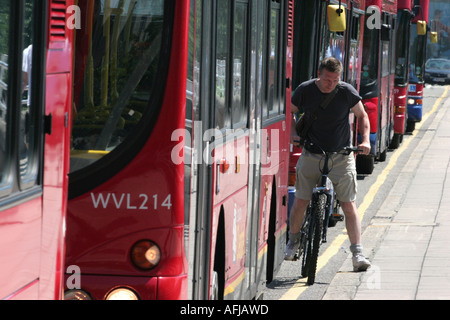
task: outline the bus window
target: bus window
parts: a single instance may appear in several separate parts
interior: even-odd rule
[[[268,91],[269,97],[268,106],[269,118],[271,115],[275,116],[279,114],[280,108],[280,98],[279,75],[281,71],[278,69],[280,68],[279,63],[280,58],[279,55],[279,44],[278,42],[280,38],[280,11],[279,4],[272,2],[272,6],[270,21],[270,27],[269,64],[269,93]]]
[[[361,77],[361,87],[360,91],[364,98],[368,98],[373,96],[377,94],[378,66],[378,62],[379,34],[378,30],[374,29],[365,28],[364,35],[363,51]]]
[[[117,149],[134,141],[133,133],[145,126],[149,127],[149,121],[154,121],[162,92],[156,88],[165,76],[159,72],[162,46],[162,35],[164,28],[164,20],[165,0],[145,1],[125,0],[121,1],[98,0],[80,2],[85,8],[81,13],[87,16],[82,20],[88,22],[77,34],[77,41],[75,51],[75,73],[74,104],[76,111],[72,134],[71,172],[87,167]]]
[[[236,3],[235,19],[234,24],[234,44],[235,42],[234,51],[234,57],[233,102],[232,114],[233,120],[233,127],[239,127],[246,126],[247,122],[247,111],[248,111],[245,94],[247,85],[246,75],[247,75],[246,65],[247,60],[246,56],[247,52],[247,9],[248,5],[245,3]]]
[[[219,15],[217,17],[216,54],[216,86],[215,101],[216,105],[215,118],[215,127],[218,129],[227,128],[231,128],[230,110],[228,107],[229,103],[228,99],[229,81],[229,69],[228,65],[229,61],[229,48],[228,44],[229,34],[229,26],[228,21],[230,4],[228,0],[224,0],[217,3]]]
[[[397,14],[398,23],[397,28],[398,41],[395,42],[396,46],[396,51],[395,49],[396,56],[395,77],[395,81],[402,84],[406,83],[408,78],[408,69],[409,49],[409,45],[410,25],[411,15],[408,10],[400,10]]]
[[[8,89],[8,81],[9,77],[8,66],[9,40],[9,22],[10,0],[0,0],[0,21],[2,21],[2,25],[0,28],[0,103],[0,187],[4,186],[6,182],[6,173],[9,172],[7,160],[10,158],[9,153],[10,153],[8,143],[7,134],[9,118]]]
[[[25,3],[23,35],[22,75],[22,99],[20,111],[19,144],[19,160],[21,184],[22,189],[35,185],[37,177],[37,168],[34,164],[39,159],[37,141],[38,143],[38,132],[39,128],[37,126],[40,112],[39,111],[40,106],[33,101],[32,104],[32,88],[34,75],[32,74],[33,50],[33,27],[32,20],[33,6],[35,1],[31,0],[26,0]]]

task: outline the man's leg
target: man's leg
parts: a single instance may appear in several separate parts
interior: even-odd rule
[[[294,201],[293,205],[291,209],[289,223],[290,232],[294,234],[299,233],[304,219],[306,210],[310,202],[309,200],[304,200],[299,198],[295,198]]]
[[[371,265],[369,261],[364,257],[363,252],[363,248],[361,244],[361,224],[359,216],[357,210],[355,201],[351,202],[340,202],[341,207],[345,215],[346,227],[349,238],[351,244],[350,249],[353,255],[352,259],[354,271],[364,271],[368,269]]]
[[[345,217],[345,222],[347,231],[351,245],[357,244],[361,244],[361,225],[355,202],[340,202],[340,205],[344,213]]]
[[[320,179],[321,174],[318,167],[321,158],[317,156],[310,154],[307,150],[303,150],[302,154],[299,159],[296,166],[296,177],[295,188],[296,190],[294,202],[290,212],[289,231],[289,240],[286,247],[285,256],[285,260],[293,260],[296,252],[300,244],[300,231],[305,215],[306,210],[309,204],[313,188],[318,180]]]
[[[291,208],[289,220],[290,220],[289,225],[289,240],[286,246],[285,255],[285,260],[291,261],[293,260],[298,249],[300,244],[300,232],[303,222],[305,215],[305,213],[310,201],[308,200],[304,200],[299,198],[295,198],[293,205]]]

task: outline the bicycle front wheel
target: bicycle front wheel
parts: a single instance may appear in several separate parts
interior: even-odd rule
[[[313,201],[311,205],[312,214],[311,221],[309,242],[306,259],[306,274],[308,278],[307,285],[311,285],[314,284],[316,273],[318,257],[322,238],[323,218],[324,220],[326,201],[326,195],[315,195]]]

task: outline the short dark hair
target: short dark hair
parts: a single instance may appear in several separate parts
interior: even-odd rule
[[[337,58],[333,57],[327,57],[321,62],[319,68],[319,72],[320,72],[324,69],[325,69],[330,72],[337,73],[341,73],[343,68],[341,63]]]

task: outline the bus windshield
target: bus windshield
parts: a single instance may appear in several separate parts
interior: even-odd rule
[[[423,82],[425,61],[426,57],[425,58],[426,48],[426,36],[417,34],[417,25],[413,23],[411,30],[411,38],[410,42],[411,46],[410,51],[410,75],[409,75],[411,82],[416,83]]]
[[[378,61],[379,39],[379,33],[377,29],[370,29],[366,27],[364,33],[364,37],[363,50],[364,54],[362,58],[361,78],[361,82],[360,91],[364,99],[369,98],[377,94],[378,67],[379,67]]]
[[[78,2],[83,16],[81,20],[87,22],[76,34],[74,77],[74,118],[72,134],[71,172],[81,169],[95,162],[114,150],[131,136],[134,131],[154,106],[151,102],[155,94],[162,94],[153,88],[161,75],[157,74],[160,61],[164,20],[164,0],[143,1],[129,0],[84,0]]]
[[[398,23],[396,47],[396,58],[395,81],[398,84],[406,84],[408,77],[409,46],[410,24],[411,15],[409,11],[405,10],[400,10],[397,15]]]

